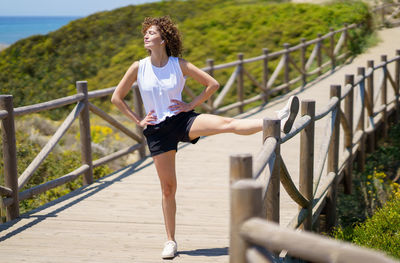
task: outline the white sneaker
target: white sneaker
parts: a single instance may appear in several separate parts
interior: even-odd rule
[[[277,116],[281,121],[281,129],[285,134],[289,133],[292,127],[299,110],[299,100],[297,96],[291,96],[288,100],[288,101],[284,108],[280,110],[275,112]]]
[[[166,242],[165,241],[164,248],[161,255],[163,259],[171,259],[175,257],[177,253],[177,243],[174,241],[170,240]]]

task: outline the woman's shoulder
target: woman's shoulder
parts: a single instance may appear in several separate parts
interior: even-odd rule
[[[146,63],[148,60],[149,62],[150,56],[146,56],[148,57],[143,58],[138,61],[134,61],[137,62],[140,64]]]

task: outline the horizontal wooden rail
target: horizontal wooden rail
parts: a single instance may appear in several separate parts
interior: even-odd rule
[[[111,88],[100,89],[102,90],[90,91],[88,93],[88,99],[100,98],[106,96],[110,95],[115,91],[116,87],[109,87]],[[136,85],[137,85],[135,81],[134,87]]]
[[[85,164],[80,167],[69,173],[61,177],[47,182],[37,186],[31,188],[24,191],[19,194],[19,198],[20,200],[24,200],[32,197],[35,195],[37,195],[64,184],[70,182],[74,180],[80,175],[84,173],[89,170],[89,166]]]
[[[360,262],[392,263],[396,262],[382,253],[350,244],[320,236],[316,234],[295,231],[282,227],[275,223],[258,218],[251,218],[243,223],[240,231],[241,235],[249,242],[261,246],[265,247],[272,251],[278,251],[285,249],[289,251],[290,255],[314,262],[342,262],[347,263]],[[312,253],[309,252],[312,247]]]
[[[75,94],[77,95],[73,95],[50,101],[36,104],[32,105],[19,107],[14,109],[14,115],[17,116],[22,116],[28,114],[45,111],[48,110],[61,107],[63,106],[72,104],[82,100],[85,96],[82,94]]]
[[[118,151],[93,161],[93,168],[97,167],[106,163],[112,161],[121,157],[125,155],[133,152],[136,150],[140,149],[142,146],[142,144],[137,144],[132,146],[131,146]]]
[[[340,100],[336,97],[333,97],[328,104],[323,109],[316,113],[315,119],[316,121],[321,119],[330,113],[337,105],[339,101]]]
[[[294,124],[291,131],[283,136],[281,139],[281,142],[282,144],[289,140],[302,131],[311,121],[311,120],[310,116],[306,115],[299,118],[298,119]]]

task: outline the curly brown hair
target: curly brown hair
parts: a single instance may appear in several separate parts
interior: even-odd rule
[[[169,16],[164,16],[162,17],[146,17],[142,25],[142,33],[144,36],[148,28],[154,25],[159,29],[162,38],[166,44],[166,51],[168,56],[173,56],[177,57],[181,56],[182,50],[182,43],[180,34],[178,29],[174,23]]]

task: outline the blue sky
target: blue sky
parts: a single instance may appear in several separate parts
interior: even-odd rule
[[[111,10],[116,8],[134,4],[138,4],[161,1],[159,0],[0,0],[0,16],[86,16],[93,13],[106,10]]]

